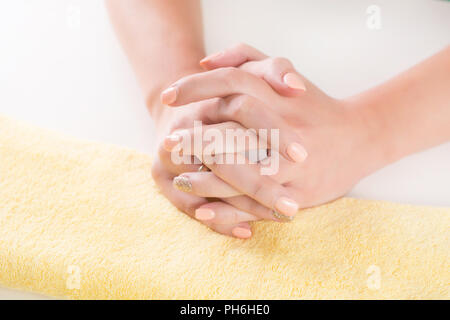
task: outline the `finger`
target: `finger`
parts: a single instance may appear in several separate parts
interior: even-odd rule
[[[200,61],[201,66],[208,70],[226,67],[238,67],[259,77],[268,82],[275,91],[284,96],[298,96],[302,94],[306,91],[305,81],[302,76],[298,74],[291,62],[287,59],[283,58],[269,58],[258,50],[245,44],[239,44],[223,51],[209,56]]]
[[[228,67],[194,74],[184,77],[173,84],[161,93],[161,103],[172,106],[179,106],[207,99],[218,97],[223,97],[235,94],[246,94],[257,98],[263,101],[273,101],[279,97],[266,82],[249,73],[239,69]]]
[[[178,176],[173,179],[173,183],[174,187],[181,191],[193,194],[201,197],[210,198],[224,198],[237,196],[243,194],[235,189],[225,182],[219,178],[212,172],[185,172]]]
[[[260,61],[253,61],[246,63],[240,67],[243,70],[253,74],[263,79],[270,84],[271,87],[281,95],[290,97],[302,95],[306,90],[306,80],[297,72],[292,64],[288,59],[277,57],[275,58],[270,58]]]
[[[230,48],[220,52],[210,55],[206,57],[200,61],[200,65],[207,70],[210,70],[222,67],[238,67],[245,62],[250,61],[261,60],[267,58],[267,56],[258,50],[246,44],[240,43]]]
[[[237,209],[229,204],[219,201],[206,203],[195,210],[195,216],[197,220],[204,221],[208,221],[214,224],[219,225],[236,225],[243,222],[256,221],[260,219],[244,211]]]
[[[258,149],[264,149],[264,143],[267,142],[270,149],[276,151],[286,159],[298,163],[303,163],[307,158],[308,154],[299,136],[299,134],[290,129],[290,125],[279,115],[265,106],[262,102],[255,98],[247,95],[239,95],[226,98],[218,109],[214,122],[235,121],[239,123],[244,127],[254,129],[258,135]]]
[[[181,211],[194,218],[195,218],[195,210],[203,205],[205,205],[209,202],[204,198],[199,197],[185,193],[173,188],[172,183],[172,176],[165,170],[160,161],[156,159],[152,168],[152,176],[159,187],[163,195],[174,205]],[[218,224],[208,221],[199,221],[219,233],[229,236],[245,239],[250,238],[252,234],[250,225],[246,222],[240,222],[232,224]]]
[[[184,172],[194,172],[198,170],[201,166],[201,162],[196,157],[189,155],[185,155],[175,151],[173,152],[168,152],[165,148],[164,144],[161,144],[158,149],[158,155],[161,162],[164,166],[167,171],[174,175],[178,175]]]
[[[274,211],[273,210],[262,205],[253,199],[245,195],[236,196],[228,198],[224,198],[221,200],[231,205],[235,208],[238,209],[265,220],[270,220],[278,222],[288,222],[292,221],[293,217],[291,216],[279,215],[278,217],[274,215]]]
[[[236,154],[237,163],[231,164],[223,164],[207,163],[205,164],[214,174],[239,191],[267,207],[273,209],[282,214],[289,216],[294,216],[297,212],[299,208],[298,202],[294,200],[296,195],[293,189],[283,186],[272,179],[267,175],[262,175],[261,166],[257,164],[251,164],[247,163],[245,158],[241,159],[242,155]],[[273,168],[275,171],[279,168]]]

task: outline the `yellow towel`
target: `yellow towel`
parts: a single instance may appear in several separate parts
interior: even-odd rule
[[[217,234],[175,209],[157,190],[150,173],[151,160],[148,156],[116,146],[75,140],[0,117],[0,285],[34,291],[58,297],[106,299],[205,299],[340,298],[372,298],[449,299],[449,243],[450,209],[419,207],[345,198],[317,208],[301,211],[292,223],[259,222],[255,225],[253,238],[248,241],[233,239]]]

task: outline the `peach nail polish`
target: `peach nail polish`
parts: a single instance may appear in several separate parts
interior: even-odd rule
[[[252,234],[251,230],[241,227],[237,227],[232,230],[232,233],[235,237],[245,239],[250,238]]]
[[[219,57],[224,53],[222,52],[219,52],[212,54],[204,58],[200,61],[200,64],[203,64],[215,59]]]
[[[283,82],[289,87],[293,89],[299,90],[306,91],[306,88],[304,83],[302,79],[297,74],[293,73],[286,73],[283,78]]]
[[[288,216],[294,216],[297,212],[299,208],[299,206],[294,200],[284,197],[280,197],[276,202],[275,206],[276,210],[281,213]]]
[[[308,155],[308,154],[304,147],[301,145],[297,143],[293,143],[288,146],[287,151],[288,154],[292,159],[293,160],[298,163],[305,161]]]
[[[206,208],[200,208],[195,210],[195,218],[202,221],[210,220],[214,218],[215,217],[215,213],[213,210]]]
[[[161,102],[164,104],[170,104],[175,102],[177,98],[177,88],[172,86],[168,88],[161,93]]]

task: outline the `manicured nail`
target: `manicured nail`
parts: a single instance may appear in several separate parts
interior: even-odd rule
[[[280,197],[276,202],[275,206],[276,210],[281,213],[288,216],[294,216],[297,212],[299,208],[299,206],[294,200],[284,197]]]
[[[165,150],[170,151],[181,141],[181,136],[177,134],[172,134],[170,135],[165,137],[164,142],[163,140],[164,148]]]
[[[252,234],[251,230],[245,228],[239,227],[237,227],[233,229],[232,232],[233,235],[238,238],[246,239],[250,238]]]
[[[200,64],[203,64],[211,61],[221,56],[222,56],[223,52],[219,52],[212,54],[204,58],[200,61]]]
[[[288,146],[287,151],[288,155],[296,162],[300,163],[301,162],[305,161],[308,155],[308,154],[304,147],[301,145],[297,143],[292,143]]]
[[[192,190],[192,184],[187,176],[178,176],[173,179],[173,186],[179,190],[185,192],[191,192]]]
[[[294,73],[286,73],[283,78],[284,83],[289,87],[293,89],[299,90],[306,91],[306,88],[304,83],[301,77]]]
[[[281,214],[275,210],[272,210],[272,213],[274,217],[278,220],[282,222],[289,222],[293,220],[294,216],[289,216],[282,214]]]
[[[161,93],[161,102],[164,104],[170,104],[175,102],[177,98],[177,88],[173,86],[168,88]]]
[[[215,217],[215,213],[213,210],[206,208],[198,208],[200,209],[196,209],[195,214],[196,219],[203,221],[210,220],[214,218]]]

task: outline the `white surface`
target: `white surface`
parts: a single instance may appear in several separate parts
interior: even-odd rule
[[[45,127],[54,129],[82,138],[109,142],[126,146],[150,153],[153,142],[152,124],[134,76],[113,34],[101,0],[3,0],[0,5],[0,112]],[[240,41],[249,43],[271,55],[289,57],[304,75],[333,96],[342,97],[352,94],[385,80],[442,48],[450,43],[450,3],[443,1],[422,0],[370,1],[362,0],[284,1],[254,0],[232,1],[209,0],[204,2],[205,29],[208,52],[213,52]],[[405,159],[378,172],[362,181],[352,192],[353,196],[427,205],[450,206],[450,143]],[[381,30],[370,30],[366,25],[366,9],[373,3],[381,8],[382,26]],[[0,288],[0,298],[31,298],[40,296]]]

